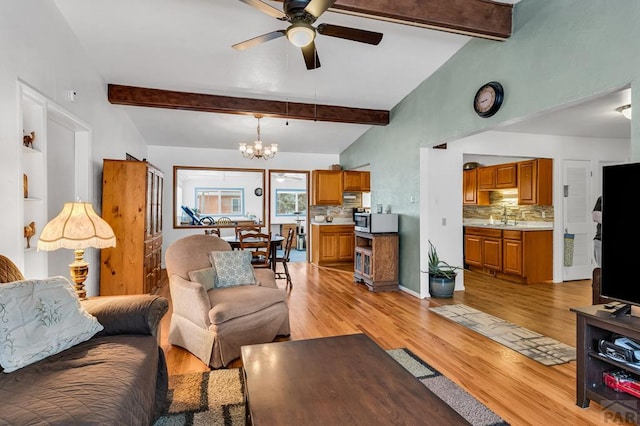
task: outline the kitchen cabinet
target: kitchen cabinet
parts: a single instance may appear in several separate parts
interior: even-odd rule
[[[463,170],[463,204],[468,205],[489,205],[489,193],[485,191],[478,191],[478,181],[477,177],[478,169]]]
[[[509,163],[505,164],[495,165],[495,189],[509,189],[517,187],[517,167],[516,163]]]
[[[507,164],[502,164],[478,168],[478,189],[482,190],[509,189],[517,187],[517,168],[516,163],[505,163]]]
[[[342,171],[343,183],[343,191],[348,192],[370,192],[370,172],[366,171]]]
[[[547,282],[552,280],[553,268],[553,230],[520,230],[472,227],[465,227],[464,248],[465,263],[469,269],[488,274],[514,282],[529,283]]]
[[[495,176],[496,170],[494,166],[489,166],[485,167],[479,167],[477,170],[478,190],[491,190],[495,189],[496,175]]]
[[[398,290],[398,266],[399,238],[397,233],[381,234],[374,234],[359,232],[355,232],[354,281],[365,284],[372,292]]]
[[[312,224],[311,229],[311,262],[319,266],[337,264],[352,263],[354,256],[354,225],[324,225]]]
[[[104,159],[103,167],[102,216],[112,227],[116,236],[116,246],[101,250],[100,295],[117,295],[151,293],[159,284],[161,276],[162,223],[163,173],[145,161],[115,160]]]
[[[496,274],[492,271],[502,270],[502,230],[498,229],[478,228],[471,228],[467,227],[465,230],[465,263],[478,267],[485,272],[489,272],[493,275]]]
[[[312,170],[312,205],[328,205],[333,206],[342,205],[343,201],[343,182],[342,171],[338,170]]]
[[[541,158],[517,163],[518,167],[518,205],[539,205],[550,206],[553,204],[552,195],[552,160]]]

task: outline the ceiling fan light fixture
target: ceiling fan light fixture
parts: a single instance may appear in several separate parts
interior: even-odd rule
[[[624,117],[630,120],[632,119],[632,109],[630,104],[626,104],[628,105],[619,106],[621,107],[616,108],[616,111],[621,113]]]
[[[286,31],[286,35],[289,41],[295,46],[299,47],[303,47],[311,43],[315,38],[316,33],[313,27],[309,24],[302,22],[291,25]]]

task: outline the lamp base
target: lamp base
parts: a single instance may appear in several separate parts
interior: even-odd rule
[[[77,249],[74,251],[75,259],[73,263],[69,264],[71,278],[75,285],[75,290],[80,300],[87,300],[86,291],[84,287],[84,282],[88,276],[89,266],[87,262],[83,260],[84,249]]]

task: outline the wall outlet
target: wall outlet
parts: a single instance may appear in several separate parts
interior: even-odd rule
[[[446,218],[442,218],[441,220],[442,226],[446,226]]]

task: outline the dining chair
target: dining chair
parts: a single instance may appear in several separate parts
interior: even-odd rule
[[[276,269],[275,276],[276,279],[286,279],[286,287],[292,288],[292,282],[288,267],[288,263],[290,259],[290,253],[294,238],[295,231],[294,228],[289,228],[287,236],[285,242],[282,256],[276,256],[275,260],[276,266],[280,263],[283,265],[284,272],[278,272]]]
[[[205,235],[215,235],[218,237],[222,236],[219,228],[211,228],[213,229],[205,230],[204,231]]]
[[[254,225],[239,225],[235,227],[235,232],[236,238],[240,239],[239,238],[240,234],[246,232],[258,232],[258,233],[262,232],[262,227]]]
[[[216,222],[219,225],[226,225],[231,224],[233,223],[231,219],[229,217],[223,216],[224,217],[219,217]]]
[[[252,264],[254,268],[271,268],[270,256],[271,242],[271,233],[264,233],[252,231],[247,231],[240,234],[238,238],[240,242],[240,250],[251,250],[252,254]]]

